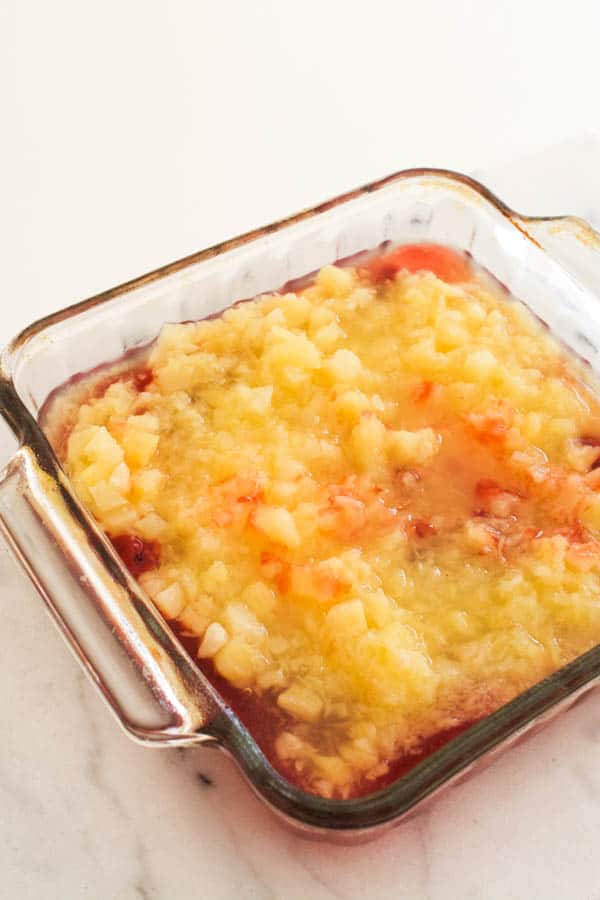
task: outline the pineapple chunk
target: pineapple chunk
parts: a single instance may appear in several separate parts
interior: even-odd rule
[[[157,433],[159,429],[159,421],[157,417],[149,413],[145,413],[129,416],[126,423],[128,428],[136,428],[154,433]]]
[[[130,470],[125,462],[120,462],[115,468],[108,481],[109,485],[115,489],[120,493],[124,495],[128,494],[131,485]]]
[[[356,461],[362,468],[369,469],[376,467],[381,458],[386,438],[386,429],[382,422],[374,414],[367,413],[362,415],[358,424],[353,428],[351,436],[351,444],[353,455]]]
[[[137,513],[135,509],[127,504],[111,511],[102,514],[102,523],[105,530],[110,533],[115,534],[120,534],[129,531],[135,524],[137,517]]]
[[[187,324],[173,323],[166,323],[162,328],[160,333],[159,344],[155,351],[159,349],[163,353],[168,356],[171,351],[173,354],[190,353],[196,351],[198,347],[194,339],[195,335],[193,330]]]
[[[334,349],[344,337],[344,333],[338,324],[334,321],[318,329],[313,338],[314,342],[321,350],[326,352]]]
[[[155,540],[164,535],[168,527],[167,522],[154,512],[150,512],[138,520],[136,526],[136,530],[142,538],[149,540]]]
[[[158,469],[147,469],[136,472],[132,479],[132,487],[135,494],[141,497],[152,500],[158,492],[163,482],[164,476]]]
[[[228,634],[221,624],[217,622],[213,622],[207,627],[197,652],[198,658],[212,658],[224,647],[228,640]]]
[[[316,283],[328,297],[342,298],[347,296],[352,289],[355,283],[355,279],[353,270],[348,268],[342,268],[338,266],[329,265],[323,267],[320,271],[317,277]]]
[[[174,582],[167,587],[154,594],[153,599],[163,615],[169,619],[176,619],[184,609],[185,601],[180,585],[176,582]]]
[[[511,460],[515,467],[526,472],[532,481],[537,484],[541,484],[549,478],[550,471],[546,454],[540,449],[536,447],[532,447],[524,451],[516,451],[512,453]]]
[[[150,598],[155,599],[153,598],[168,585],[166,579],[155,571],[150,571],[141,574],[138,578],[140,585]]]
[[[345,390],[335,401],[335,406],[339,416],[351,424],[355,424],[360,418],[363,413],[371,410],[371,401],[365,394],[358,390]]]
[[[581,473],[585,473],[589,472],[593,465],[598,459],[600,452],[599,447],[581,445],[578,441],[571,441],[567,451],[567,460],[570,466],[576,471]]]
[[[290,592],[300,597],[327,603],[332,602],[346,587],[343,577],[330,570],[326,563],[316,564],[293,565],[290,572],[289,585]]]
[[[246,587],[242,594],[242,600],[254,613],[260,616],[266,615],[272,611],[276,604],[276,596],[274,591],[261,581],[256,581]]]
[[[315,344],[304,335],[296,334],[280,327],[276,327],[272,330],[269,345],[264,357],[267,363],[272,367],[280,370],[287,368],[310,371],[317,368],[321,362],[321,355]]]
[[[359,377],[362,371],[362,364],[358,356],[348,349],[338,349],[328,361],[324,364],[324,369],[327,374],[334,383],[350,383],[356,381]]]
[[[275,747],[278,757],[283,760],[294,759],[299,759],[305,754],[307,749],[310,749],[301,738],[291,732],[283,731],[276,740]]]
[[[483,522],[471,519],[466,522],[464,531],[466,543],[468,547],[475,551],[483,553],[491,553],[495,552],[498,546],[498,536]]]
[[[229,576],[229,571],[226,565],[220,560],[215,560],[202,575],[202,586],[204,590],[210,593],[218,593],[220,588],[224,587],[227,583]]]
[[[202,609],[198,609],[195,604],[190,604],[184,608],[183,612],[177,617],[178,621],[189,634],[202,635],[209,625],[210,619]]]
[[[81,407],[79,417],[79,423],[74,429],[69,437],[67,445],[68,457],[77,462],[80,467],[84,459],[87,459],[86,448],[99,426],[89,426],[83,427],[81,423],[85,412],[91,411],[91,407],[85,405]]]
[[[257,685],[262,690],[272,690],[276,689],[280,690],[285,686],[286,680],[284,672],[280,669],[267,669],[257,677]]]
[[[303,722],[314,723],[320,719],[323,708],[323,703],[320,697],[313,691],[299,684],[294,684],[278,696],[278,705],[285,711],[293,717]]]
[[[334,639],[342,641],[349,640],[366,632],[368,627],[363,604],[360,599],[354,599],[337,604],[327,611],[326,622],[328,632]]]
[[[297,460],[289,457],[285,455],[281,455],[275,459],[275,467],[276,477],[283,480],[295,480],[306,474],[306,468],[304,464]]]
[[[264,534],[270,539],[287,547],[292,548],[299,546],[300,538],[294,518],[289,511],[282,507],[275,507],[260,503],[252,515],[252,523],[256,529]]]
[[[235,636],[218,651],[214,658],[216,668],[220,675],[237,687],[242,688],[251,686],[257,674],[265,670],[266,664],[265,658],[259,653],[255,647],[249,644],[241,636]]]
[[[123,460],[123,451],[117,442],[105,427],[103,426],[89,429],[92,433],[89,440],[85,445],[85,456],[91,461],[102,462],[102,464],[111,468],[117,465]]]
[[[327,306],[319,303],[314,305],[310,314],[309,327],[311,331],[317,331],[321,328],[337,321],[336,313]]]
[[[129,465],[135,467],[141,467],[147,465],[153,457],[158,445],[159,439],[158,435],[154,433],[135,426],[130,426],[131,419],[129,419],[123,434],[122,442],[125,453],[126,460]]]
[[[303,328],[307,321],[311,311],[311,303],[305,298],[292,293],[288,293],[282,299],[284,316],[288,325],[294,328]]]
[[[586,501],[580,513],[580,520],[584,526],[592,531],[595,535],[600,535],[600,495],[591,494]]]
[[[120,492],[105,481],[101,481],[96,484],[90,486],[89,491],[96,509],[100,514],[109,513],[125,505],[126,501]]]
[[[233,601],[226,606],[223,616],[224,623],[229,633],[233,635],[242,635],[247,642],[251,643],[257,643],[263,640],[266,635],[266,630],[253,613],[245,604]]]
[[[432,461],[439,451],[441,444],[441,437],[431,428],[425,428],[414,432],[403,430],[392,431],[387,434],[387,446],[388,454],[392,462],[401,466],[418,465],[427,465]]]
[[[321,775],[334,785],[338,787],[351,783],[353,776],[353,772],[351,766],[338,756],[331,756],[317,755],[314,760],[315,766]]]
[[[262,416],[267,415],[271,407],[273,389],[273,385],[251,388],[244,384],[238,384],[232,397],[234,403],[245,415]]]
[[[464,364],[465,374],[474,380],[483,380],[489,377],[497,371],[498,366],[498,362],[493,353],[486,349],[480,349],[471,352],[467,357]]]

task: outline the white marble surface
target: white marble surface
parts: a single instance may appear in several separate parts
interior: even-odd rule
[[[363,59],[388,86],[399,73],[419,73],[419,102],[436,103],[438,119],[422,118],[420,133],[404,132],[390,95],[416,116],[415,91],[378,93],[345,55],[344,34],[336,41],[335,75],[321,62],[332,49],[331,30],[351,6],[315,4],[325,21],[312,28],[310,0],[303,4],[304,16],[282,14],[283,4],[237,5],[237,27],[232,30],[232,3],[211,4],[214,19],[206,29],[199,4],[183,29],[180,4],[105,3],[86,19],[83,5],[63,0],[48,4],[7,0],[0,8],[0,57],[15,78],[3,119],[12,140],[3,140],[1,244],[5,250],[0,342],[38,315],[202,246],[404,165],[435,164],[473,170],[478,162],[495,165],[485,180],[508,202],[526,213],[580,213],[600,224],[600,140],[591,136],[562,144],[540,155],[533,148],[594,126],[596,41],[600,22],[597,4],[573,0],[569,23],[589,15],[577,38],[545,2],[469,5],[420,3],[411,25],[430,35],[429,64],[417,42],[395,42],[389,29],[368,32],[379,17],[357,15],[353,28],[385,51]],[[536,736],[509,751],[490,768],[442,796],[426,812],[371,844],[344,848],[305,841],[286,831],[253,797],[229,760],[212,750],[167,751],[138,748],[121,733],[53,629],[39,599],[0,544],[2,651],[0,655],[0,900],[190,900],[194,898],[312,900],[363,898],[409,900],[600,900],[600,694],[592,695]],[[258,53],[256,37],[267,23],[286,53]],[[326,139],[316,154],[307,128],[295,128],[299,117],[316,121]],[[239,59],[233,71],[221,64],[213,31]],[[495,34],[494,58],[487,67],[486,29]],[[436,37],[429,27],[433,11],[445,17]],[[284,78],[272,79],[271,63],[288,65]],[[371,141],[364,125],[376,118],[378,142]],[[543,42],[534,40],[541,13],[545,26]],[[339,97],[330,86],[343,81],[350,86]],[[437,141],[439,117],[447,127],[444,142]],[[237,102],[238,120],[221,113]],[[309,60],[296,50],[313,42]],[[0,94],[12,84],[0,78]],[[480,42],[471,41],[476,21]]]

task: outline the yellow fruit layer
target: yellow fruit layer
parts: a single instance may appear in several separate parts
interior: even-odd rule
[[[600,499],[594,435],[600,433],[599,408],[578,366],[524,308],[476,270],[466,282],[448,285],[429,272],[402,272],[376,286],[362,270],[325,267],[312,286],[298,293],[265,296],[232,308],[213,321],[165,326],[147,359],[153,378],[140,393],[125,374],[78,409],[64,460],[79,495],[111,537],[128,534],[161,544],[160,566],[139,576],[142,585],[167,618],[176,620],[185,634],[197,636],[198,656],[234,687],[252,692],[280,714],[273,751],[281,766],[307,789],[328,796],[349,797],[384,777],[394,757],[415,752],[429,736],[482,716],[597,643],[600,637]]]

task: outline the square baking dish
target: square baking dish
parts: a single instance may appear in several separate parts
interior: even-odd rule
[[[436,242],[467,251],[537,315],[572,350],[600,372],[600,237],[583,221],[569,217],[538,219],[514,213],[478,183],[464,176],[442,170],[410,170],[393,175],[292,217],[201,252],[38,321],[18,335],[1,354],[0,410],[21,446],[0,476],[0,527],[12,551],[40,593],[61,632],[129,735],[151,746],[177,746],[201,743],[222,747],[232,755],[258,795],[284,819],[303,832],[339,840],[364,839],[396,823],[441,789],[597,684],[600,677],[600,646],[580,657],[446,744],[386,789],[356,800],[328,800],[298,790],[269,765],[253,738],[194,663],[167,624],[124,567],[106,537],[78,501],[38,419],[47,396],[74,377],[144,347],[157,336],[163,323],[197,320],[219,312],[237,301],[277,289],[328,264],[389,241],[395,243]]]

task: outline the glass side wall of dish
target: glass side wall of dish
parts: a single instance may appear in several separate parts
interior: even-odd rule
[[[468,257],[442,245],[416,244],[367,251],[282,290],[237,304],[215,319],[164,326],[155,343],[139,354],[78,378],[52,396],[44,412],[44,426],[81,499],[109,536],[121,557],[275,766],[292,782],[323,797],[351,798],[369,794],[401,776],[434,749],[600,641],[600,402],[589,370],[554,339],[544,325]]]

